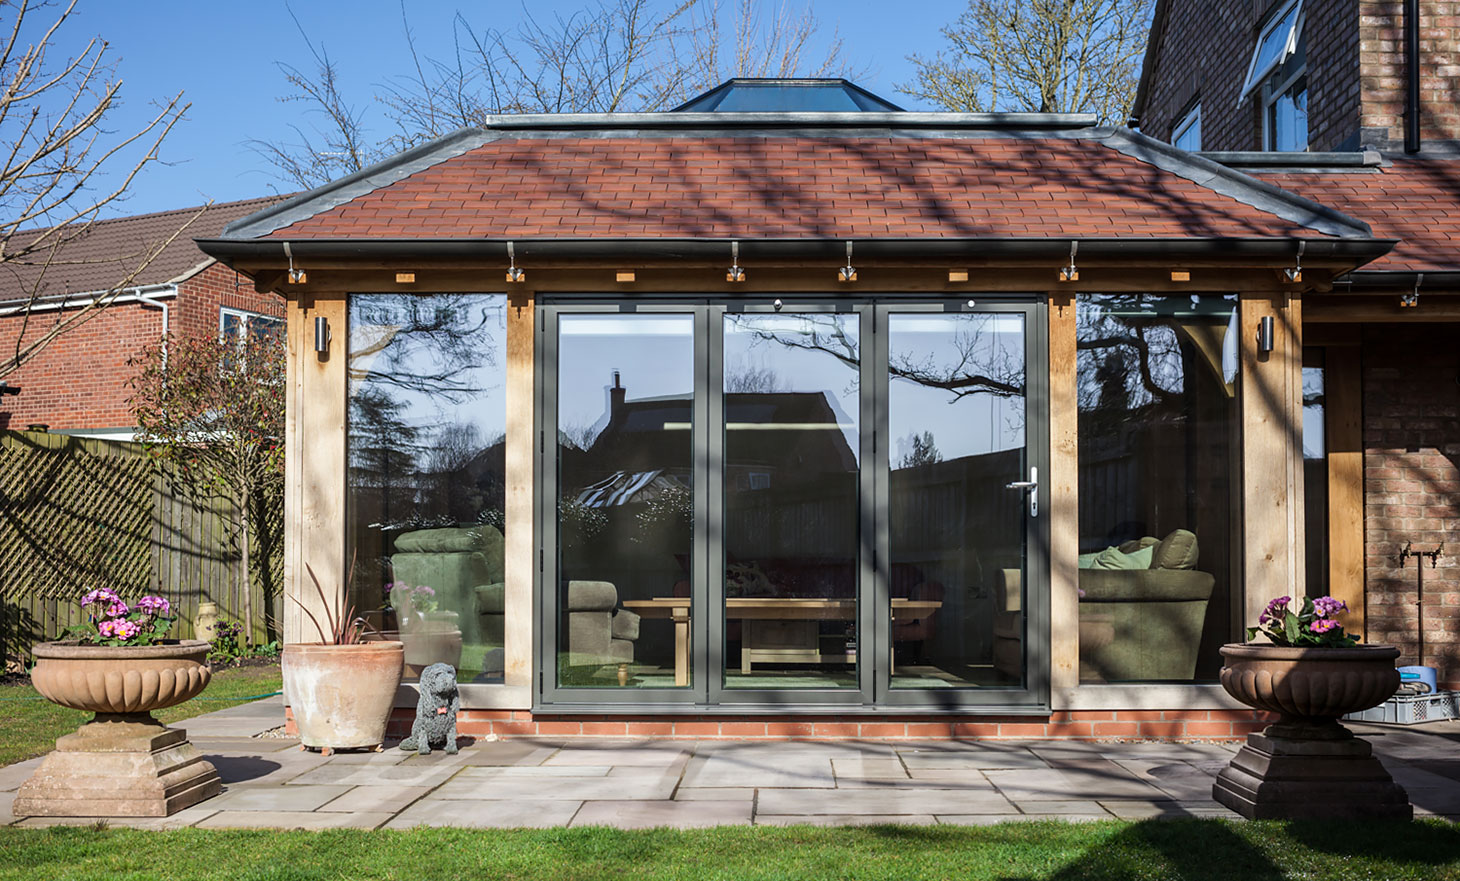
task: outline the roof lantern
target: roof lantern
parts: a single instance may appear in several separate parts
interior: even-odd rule
[[[903,112],[902,108],[844,79],[838,78],[733,78],[675,108],[670,112],[762,112],[773,113],[836,112]]]

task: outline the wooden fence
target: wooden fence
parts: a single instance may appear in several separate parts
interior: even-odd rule
[[[189,639],[200,602],[217,602],[221,617],[239,619],[244,608],[238,580],[240,556],[229,531],[230,506],[222,500],[197,502],[178,494],[167,473],[134,444],[39,432],[0,432],[0,658],[25,653],[33,643],[56,637],[69,626],[84,621],[77,602],[84,590],[109,586],[129,598],[149,592],[172,600],[180,617],[174,634]],[[251,579],[254,642],[270,639],[282,577],[282,503],[274,499],[263,507],[269,528],[253,545],[254,554],[271,562],[267,570]]]

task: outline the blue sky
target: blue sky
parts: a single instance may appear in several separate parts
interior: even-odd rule
[[[193,107],[163,147],[168,166],[153,166],[138,182],[128,200],[109,214],[136,214],[194,205],[209,200],[228,201],[293,189],[275,177],[269,165],[247,145],[250,139],[283,139],[304,118],[302,105],[277,101],[287,88],[275,62],[286,61],[307,69],[311,63],[307,49],[282,0],[260,0],[247,4],[168,0],[84,0],[76,18],[62,34],[62,48],[73,53],[93,33],[105,37],[124,83],[124,106],[110,122],[123,131],[150,108],[150,103],[182,91]],[[822,25],[818,38],[824,41],[836,31],[843,40],[843,56],[855,67],[868,68],[859,84],[913,110],[919,106],[894,88],[913,77],[907,54],[930,54],[941,45],[939,30],[966,8],[966,0],[809,0]],[[315,44],[324,46],[339,66],[345,86],[357,105],[368,106],[378,84],[405,71],[400,57],[401,11],[399,0],[355,0],[351,2],[293,1],[293,11]],[[447,55],[451,16],[459,7],[479,30],[489,24],[508,31],[525,17],[521,0],[489,0],[472,4],[411,1],[406,4],[422,54]],[[532,0],[531,9],[538,18],[583,7],[585,0]],[[386,122],[372,111],[371,116],[383,133]],[[805,0],[788,0],[797,9]]]

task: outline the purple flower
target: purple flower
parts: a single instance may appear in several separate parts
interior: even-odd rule
[[[109,620],[103,622],[98,628],[101,636],[126,640],[133,638],[138,632],[140,628],[136,623],[124,620]]]
[[[109,618],[119,618],[125,616],[130,612],[130,608],[120,599],[116,599],[109,605],[105,611],[105,616]]]
[[[149,614],[156,616],[167,615],[170,610],[170,602],[164,598],[153,596],[144,596],[138,602],[138,607]]]
[[[1321,617],[1329,618],[1342,611],[1346,611],[1348,608],[1345,602],[1328,596],[1319,598],[1313,601],[1315,609]]]
[[[103,588],[93,590],[85,594],[81,600],[81,605],[84,607],[103,602],[118,602],[120,597],[109,589]]]
[[[436,593],[432,587],[422,585],[414,589],[414,594],[418,597],[429,599],[435,597]]]
[[[1338,622],[1331,619],[1324,618],[1315,620],[1308,625],[1311,632],[1320,634],[1328,632],[1339,627]]]

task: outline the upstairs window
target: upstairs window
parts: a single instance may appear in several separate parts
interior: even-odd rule
[[[1242,93],[1244,99],[1255,92],[1259,98],[1262,124],[1262,148],[1266,150],[1295,152],[1308,150],[1308,126],[1305,17],[1301,0],[1292,1],[1278,8],[1261,29]]]
[[[1261,29],[1256,47],[1241,94],[1242,99],[1248,96],[1293,55],[1297,54],[1303,26],[1303,14],[1301,0],[1292,0],[1280,9]]]
[[[1187,151],[1199,151],[1201,147],[1201,107],[1199,102],[1179,120],[1173,127],[1171,141],[1174,146]]]

